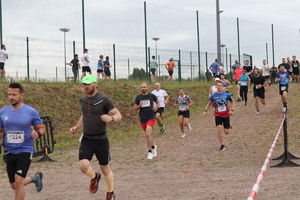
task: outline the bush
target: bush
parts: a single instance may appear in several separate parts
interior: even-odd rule
[[[130,75],[129,75],[128,79],[133,80],[137,80],[141,81],[142,80],[146,80],[148,78],[146,73],[144,69],[142,68],[138,69],[140,68],[134,68],[133,71],[134,72]]]

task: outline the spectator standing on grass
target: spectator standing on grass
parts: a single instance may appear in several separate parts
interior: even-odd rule
[[[184,138],[187,136],[185,132],[185,126],[189,132],[190,131],[192,130],[190,123],[189,124],[190,113],[189,109],[190,107],[193,103],[192,99],[187,95],[185,95],[185,92],[183,88],[180,88],[179,91],[179,95],[176,99],[173,105],[176,106],[178,105],[179,106],[178,117],[179,124],[181,132],[181,137]]]
[[[262,75],[265,79],[269,85],[269,86],[271,85],[270,78],[270,66],[266,63],[266,59],[263,59],[261,68],[262,74]]]
[[[150,59],[150,66],[151,78],[153,81],[156,77],[156,69],[158,66],[156,59],[155,61],[155,57],[153,54],[152,59],[151,61]]]
[[[264,106],[265,104],[265,90],[264,88],[266,87],[267,83],[264,77],[262,77],[259,73],[259,71],[256,67],[253,71],[254,74],[252,78],[251,79],[251,84],[253,83],[254,86],[253,89],[255,101],[256,113],[257,115],[260,114],[259,105],[259,100]]]
[[[293,59],[291,63],[292,69],[292,82],[293,82],[297,83],[299,78],[299,61],[297,60],[295,55],[292,57]]]
[[[231,125],[230,124],[230,115],[232,115],[234,111],[235,103],[232,98],[230,94],[224,91],[223,86],[223,84],[219,82],[216,83],[217,88],[217,92],[210,96],[209,101],[204,110],[203,115],[205,115],[210,107],[212,106],[215,108],[214,112],[215,120],[216,125],[218,134],[218,138],[221,144],[220,148],[218,149],[221,151],[225,150],[225,146],[224,137],[222,132],[224,131],[224,132],[227,136],[230,132]],[[232,102],[230,107],[229,107],[228,101]]]
[[[287,101],[288,85],[289,80],[290,76],[291,75],[287,72],[285,72],[285,67],[284,65],[280,65],[279,68],[279,73],[277,73],[276,77],[275,82],[279,82],[279,93],[281,96],[284,109],[285,108],[287,108]]]
[[[165,106],[168,103],[169,97],[165,90],[162,90],[161,87],[160,83],[156,82],[154,86],[156,88],[150,93],[154,94],[157,98],[159,102],[159,108],[158,106],[156,113],[155,111],[156,120],[160,128],[160,134],[162,134],[166,131],[165,126],[162,121],[162,113],[164,112]],[[157,107],[156,104],[155,106]]]
[[[38,113],[35,109],[23,103],[25,96],[24,90],[21,84],[17,83],[10,83],[8,90],[8,99],[10,104],[0,110],[0,132],[5,134],[3,140],[5,143],[4,154],[3,158],[6,163],[6,168],[10,184],[12,189],[15,190],[15,200],[25,200],[25,190],[24,186],[34,182],[37,192],[41,191],[43,187],[42,180],[43,176],[42,172],[37,172],[34,176],[28,177],[27,174],[30,166],[33,153],[34,141],[40,138],[45,133],[45,129]]]
[[[107,190],[106,200],[115,200],[115,194],[113,190],[113,185],[114,177],[109,165],[110,157],[110,151],[109,142],[106,130],[106,124],[121,121],[122,117],[118,109],[113,104],[109,98],[97,91],[98,83],[95,76],[91,75],[87,75],[82,79],[82,83],[84,86],[85,96],[80,99],[82,114],[75,126],[69,130],[74,134],[83,127],[83,133],[80,140],[79,159],[79,165],[80,171],[91,179],[89,190],[92,193],[96,193],[98,189],[98,184],[101,178],[101,174],[92,169],[90,162],[94,154],[95,154],[106,182]]]
[[[111,71],[110,70],[111,66],[109,60],[109,56],[106,56],[106,60],[104,62],[104,70],[105,76],[107,81],[109,82],[111,78]]]
[[[273,64],[271,69],[270,70],[270,78],[271,84],[274,84],[275,82],[275,80],[277,72],[277,66],[276,68],[275,64]]]
[[[5,66],[6,61],[8,58],[8,54],[6,50],[6,46],[3,44],[1,45],[0,56],[0,71],[1,79],[5,81],[5,76],[6,72],[4,68]]]
[[[241,64],[238,64],[236,70],[234,72],[234,77],[236,85],[238,98],[237,101],[239,102],[241,101],[240,90],[240,84],[239,79],[240,81],[240,77],[242,74],[243,70],[240,65]]]
[[[173,58],[170,58],[168,64],[167,62],[166,67],[168,71],[169,77],[168,75],[167,81],[171,81],[173,79],[172,75],[173,76],[174,69],[176,66],[174,60],[173,62]]]
[[[217,77],[218,73],[219,63],[218,64],[218,59],[215,59],[215,62],[212,63],[209,68],[212,73],[213,77]]]
[[[100,55],[99,58],[97,68],[97,78],[98,82],[100,79],[100,75],[102,75],[102,79],[105,79],[104,66],[104,64],[103,55]]]
[[[82,57],[82,74],[80,79],[81,81],[84,76],[85,76],[87,72],[90,74],[92,74],[92,72],[89,65],[90,63],[88,52],[88,49],[84,49],[84,53]]]
[[[78,59],[78,54],[76,54],[75,53],[74,58],[70,63],[70,66],[72,66],[72,70],[74,77],[74,82],[75,82],[77,81],[80,67],[80,63]]]
[[[135,110],[139,110],[140,124],[142,128],[145,133],[146,137],[148,152],[147,159],[150,160],[157,156],[157,145],[154,145],[152,134],[152,131],[154,127],[156,119],[155,118],[155,113],[160,106],[159,102],[157,98],[154,94],[150,93],[148,93],[148,86],[145,82],[140,85],[141,94],[137,96],[136,95],[134,107]],[[156,103],[156,107],[154,107],[154,103]]]

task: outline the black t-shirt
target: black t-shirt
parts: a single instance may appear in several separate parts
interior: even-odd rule
[[[109,111],[115,108],[115,107],[109,98],[104,95],[100,93],[98,93],[93,97],[91,98],[87,96],[87,95],[81,98],[79,102],[80,102],[82,111],[83,119],[83,132],[88,135],[87,136],[87,137],[97,139],[103,139],[107,138],[106,129],[106,124],[105,122],[101,120],[100,116],[104,114],[108,114]]]
[[[72,67],[73,70],[77,70],[78,69],[78,65],[79,61],[77,58],[74,58],[71,62],[73,66]]]
[[[252,70],[252,66],[250,65],[248,66],[244,65],[243,68],[245,70],[248,72],[251,72]]]
[[[256,88],[260,85],[261,86],[264,84],[265,80],[266,79],[262,76],[260,75],[257,77],[253,76],[251,79],[251,83],[254,83],[254,88],[253,86],[254,90],[261,90],[265,89],[263,87],[259,89]]]
[[[103,64],[104,68],[104,70],[109,70],[109,68],[110,64],[108,60],[105,60]],[[106,67],[107,64],[108,67]]]
[[[283,65],[284,65],[285,68],[288,73],[290,69],[290,65],[287,63],[282,63],[278,65],[278,70],[282,64]]]
[[[300,69],[298,67],[299,63],[297,59],[296,61],[292,61],[293,72],[295,69],[296,71]]]
[[[270,72],[272,76],[276,76],[277,72],[277,68],[275,66],[271,68],[270,71]]]
[[[137,96],[135,100],[135,104],[139,105],[142,100],[143,104],[140,108],[140,110],[139,114],[141,122],[144,123],[148,121],[150,119],[155,119],[155,115],[153,109],[153,102],[157,102],[158,101],[157,97],[153,94],[151,93],[146,94],[148,95],[143,95],[141,94]]]

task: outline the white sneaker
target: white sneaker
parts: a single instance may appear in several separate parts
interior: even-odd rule
[[[153,158],[156,157],[157,157],[157,145],[154,145],[154,149],[150,150],[152,151]]]
[[[181,137],[184,138],[188,136],[184,133],[182,133]]]
[[[261,113],[258,111],[257,110],[256,115],[259,115]]]
[[[152,160],[153,159],[153,155],[152,152],[148,152],[147,160],[148,158],[148,160]]]
[[[188,131],[192,131],[192,128],[190,124],[188,124],[187,129]]]

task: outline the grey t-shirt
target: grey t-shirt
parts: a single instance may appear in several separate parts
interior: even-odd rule
[[[83,116],[83,128],[84,136],[88,138],[95,139],[103,139],[107,138],[106,127],[106,123],[101,120],[100,116],[104,114],[108,114],[109,111],[115,108],[115,107],[110,99],[104,95],[100,93],[98,93],[93,97],[91,98],[87,96],[87,95],[81,98],[79,102],[80,102]]]

